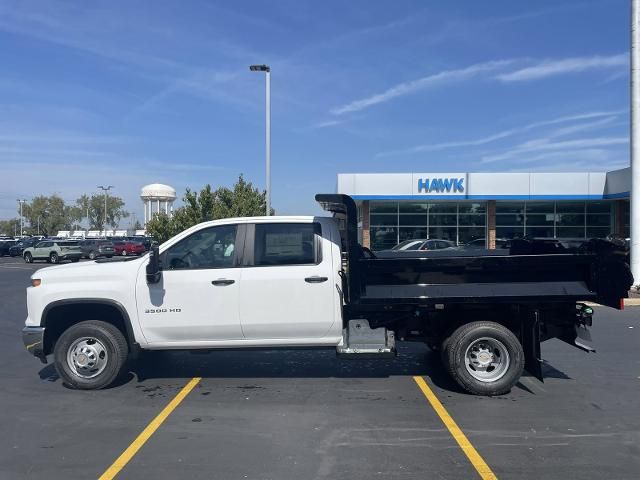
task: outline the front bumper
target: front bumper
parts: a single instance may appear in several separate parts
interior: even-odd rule
[[[40,359],[43,363],[47,363],[46,356],[44,353],[44,334],[45,328],[38,326],[27,326],[23,328],[22,333],[23,342],[28,352]]]

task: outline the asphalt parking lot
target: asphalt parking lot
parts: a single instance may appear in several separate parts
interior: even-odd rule
[[[174,401],[175,409],[121,469],[115,478],[198,479],[431,478],[460,479],[481,478],[413,377],[422,378],[497,478],[594,479],[637,479],[640,475],[640,307],[619,311],[597,308],[592,335],[599,352],[589,355],[555,340],[544,344],[545,383],[526,376],[510,394],[495,398],[475,397],[462,392],[441,372],[436,355],[420,344],[404,344],[396,360],[338,360],[332,351],[225,351],[197,354],[182,352],[147,353],[115,387],[98,392],[71,391],[61,384],[52,365],[43,365],[25,352],[19,333],[26,315],[25,291],[31,273],[47,264],[26,265],[18,258],[0,258],[0,355],[2,360],[0,406],[0,479],[37,479],[100,478],[167,405]],[[177,405],[173,399],[188,384],[195,386]]]

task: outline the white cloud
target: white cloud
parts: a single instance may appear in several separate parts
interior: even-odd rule
[[[316,123],[310,126],[311,129],[318,129],[331,127],[339,125],[345,122],[343,121],[345,120],[339,120],[335,119],[333,120],[329,120]]]
[[[628,66],[628,53],[607,56],[574,57],[557,60],[545,60],[530,66],[510,71],[504,72],[505,67],[523,60],[511,59],[490,61],[476,64],[463,68],[443,71],[411,81],[400,83],[382,92],[332,108],[329,112],[337,116],[359,111],[381,103],[425,89],[449,85],[454,83],[468,80],[503,69],[503,73],[496,74],[493,78],[504,83],[527,81],[566,74],[583,72],[589,70],[607,70],[616,69]]]
[[[612,122],[616,119],[619,114],[626,113],[626,110],[619,110],[615,111],[590,112],[568,116],[564,116],[548,120],[534,122],[526,125],[505,130],[484,137],[467,140],[460,140],[448,142],[431,144],[424,144],[405,149],[379,153],[377,156],[382,157],[411,154],[451,149],[485,145],[493,142],[542,127],[591,119],[600,118],[600,120],[566,127],[565,129],[558,129],[553,136],[556,137],[578,132],[603,126]]]
[[[629,143],[629,137],[599,137],[595,138],[591,138],[568,140],[555,142],[551,142],[546,138],[536,139],[525,142],[503,153],[483,156],[481,160],[482,163],[490,163],[507,160],[519,159],[525,156],[533,153],[596,148],[601,147],[609,147],[621,145],[625,145]]]
[[[381,93],[357,100],[330,110],[333,115],[342,115],[348,113],[357,112],[375,105],[386,102],[399,97],[413,93],[417,91],[471,79],[485,73],[499,69],[511,64],[515,60],[499,60],[475,64],[461,69],[447,70],[431,75],[414,80],[398,84]]]
[[[577,133],[580,133],[588,131],[596,130],[602,127],[612,126],[618,117],[615,116],[609,116],[595,121],[582,123],[559,128],[551,132],[548,136],[550,138],[554,138],[573,135]]]
[[[629,58],[628,53],[618,54],[619,55],[605,56],[577,57],[558,60],[546,60],[536,65],[516,70],[512,72],[500,74],[495,77],[499,80],[506,83],[515,82],[536,80],[559,75],[583,72],[589,70],[604,70],[628,66]]]

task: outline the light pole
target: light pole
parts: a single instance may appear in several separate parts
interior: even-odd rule
[[[20,206],[20,236],[22,236],[24,232],[24,227],[23,208],[23,204],[27,202],[27,200],[23,199],[18,199],[17,201],[19,202]]]
[[[264,65],[250,65],[250,71],[257,72],[265,72],[266,86],[266,215],[269,216],[271,212],[271,130],[271,116],[270,87],[270,75],[271,71],[269,66],[262,64]]]
[[[99,188],[103,190],[105,195],[104,202],[104,218],[103,231],[107,232],[106,231],[107,219],[107,200],[108,192],[111,188],[115,188],[112,185],[104,186],[101,185],[96,188]]]

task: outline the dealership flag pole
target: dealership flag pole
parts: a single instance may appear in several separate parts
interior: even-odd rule
[[[631,127],[630,131],[631,175],[630,210],[630,233],[631,243],[630,248],[631,268],[634,278],[634,286],[640,286],[640,138],[639,134],[640,124],[640,18],[640,0],[632,0],[631,11]]]

